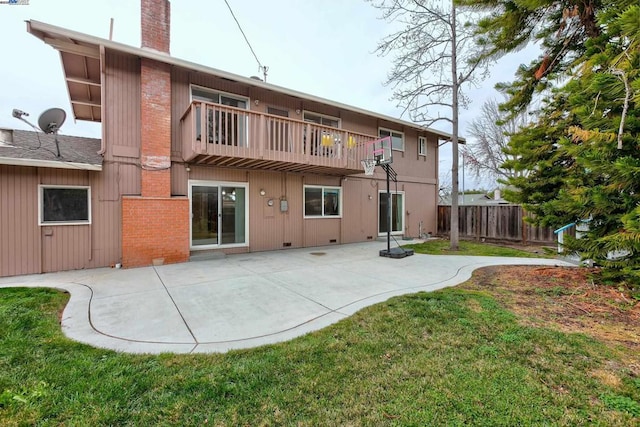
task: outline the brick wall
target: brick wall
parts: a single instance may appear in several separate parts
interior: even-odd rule
[[[189,247],[189,202],[187,198],[157,198],[123,197],[122,204],[122,263],[125,268],[146,266],[151,265],[154,259],[164,258],[164,264],[188,261],[190,252]]]
[[[146,197],[169,197],[171,193],[170,161],[171,139],[171,78],[169,65],[142,58],[141,65],[141,161],[142,165],[141,184],[141,196]]]
[[[140,63],[141,83],[141,126],[140,130],[141,142],[141,197],[123,197],[122,206],[122,262],[124,267],[135,267],[151,265],[154,260],[164,263],[186,262],[189,257],[189,201],[185,198],[171,198],[171,70],[170,65],[143,58]],[[170,31],[170,8],[168,0],[141,0],[141,23],[142,47],[169,53]]]

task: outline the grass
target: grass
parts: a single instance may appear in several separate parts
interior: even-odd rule
[[[469,241],[459,241],[459,251],[450,251],[450,240],[442,240],[438,239],[425,241],[425,243],[404,245],[405,248],[412,249],[417,253],[421,254],[438,255],[455,255],[478,256],[526,257],[527,258],[553,258],[555,255],[539,249],[536,253],[526,250],[516,249],[516,248],[487,243],[480,243]]]
[[[587,336],[519,325],[517,318],[486,293],[454,289],[398,297],[368,308],[331,327],[285,343],[220,355],[128,355],[90,347],[66,339],[59,330],[58,317],[69,296],[51,289],[0,289],[0,425],[445,425],[640,425],[637,410],[640,399],[640,382],[628,376],[614,386],[591,374],[601,366],[618,362],[614,351]]]

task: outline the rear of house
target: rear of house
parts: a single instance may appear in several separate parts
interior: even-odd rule
[[[362,242],[386,233],[387,202],[392,204],[392,233],[412,237],[436,231],[438,142],[449,135],[375,113],[185,61],[169,56],[169,3],[165,0],[142,0],[142,48],[137,48],[29,20],[28,31],[60,52],[75,119],[101,122],[103,135],[99,152],[103,159],[100,171],[60,170],[43,174],[42,169],[31,166],[0,167],[1,200],[10,200],[22,187],[31,201],[28,207],[12,206],[14,214],[2,217],[2,226],[33,237],[33,246],[17,245],[18,233],[12,234],[0,248],[0,276],[106,266],[122,263],[124,267],[187,261],[190,255],[199,251],[248,252]],[[63,188],[84,188],[92,218],[84,223],[60,222],[44,225],[36,219],[43,198],[36,190],[43,182]],[[393,142],[393,167],[399,176],[387,201],[385,175],[379,167],[373,176],[364,176],[361,161],[366,156],[366,142],[389,135]],[[16,260],[32,257],[36,261],[19,264]]]

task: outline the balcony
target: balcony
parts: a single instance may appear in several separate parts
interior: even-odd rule
[[[303,172],[338,175],[362,174],[361,160],[366,157],[365,143],[377,137],[341,129],[328,127],[280,116],[250,111],[244,109],[194,100],[181,118],[181,132],[183,148],[183,158],[190,163],[212,165],[227,167],[295,172]]]

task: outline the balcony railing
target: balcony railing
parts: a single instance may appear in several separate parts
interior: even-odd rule
[[[328,127],[280,116],[256,112],[238,108],[198,101],[193,101],[181,119],[181,130],[184,159],[189,162],[272,170],[305,171],[313,171],[338,174],[353,174],[362,172],[361,160],[365,157],[365,143],[377,137],[342,129]]]

